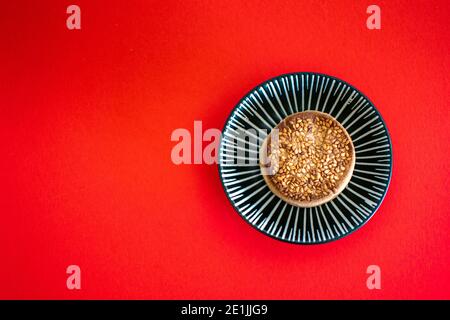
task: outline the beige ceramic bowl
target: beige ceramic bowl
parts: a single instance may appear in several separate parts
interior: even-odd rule
[[[286,126],[289,120],[300,118],[305,119],[319,117],[330,119],[339,126],[350,141],[351,160],[345,169],[344,174],[339,181],[335,192],[324,197],[307,201],[296,200],[288,197],[279,191],[275,184],[271,181],[268,167],[271,165],[267,161],[267,149],[270,142],[273,131],[267,136],[262,145],[260,151],[260,166],[263,177],[270,190],[281,199],[292,205],[300,207],[314,207],[330,201],[339,195],[345,188],[349,182],[353,173],[355,162],[355,149],[351,137],[342,125],[334,118],[328,114],[317,111],[306,111],[302,112],[296,113],[287,117],[277,125],[274,129],[281,129]]]

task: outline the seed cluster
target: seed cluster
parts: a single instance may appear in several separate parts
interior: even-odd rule
[[[279,141],[268,149],[268,155],[273,172],[270,178],[273,183],[282,194],[294,200],[303,201],[309,201],[319,199],[335,193],[340,182],[349,168],[352,158],[351,142],[336,121],[323,116],[315,115],[306,118],[294,117],[284,122],[278,131]]]

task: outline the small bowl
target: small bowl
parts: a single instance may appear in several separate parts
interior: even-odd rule
[[[300,207],[307,208],[318,206],[328,202],[332,200],[342,192],[348,184],[352,176],[355,165],[355,149],[351,138],[346,130],[335,118],[328,114],[322,112],[309,110],[292,114],[281,121],[264,140],[259,151],[260,157],[260,166],[263,178],[271,191],[280,198],[289,204]],[[288,197],[278,190],[277,186],[272,181],[270,178],[271,174],[269,172],[267,165],[267,149],[274,131],[276,129],[283,129],[290,120],[299,118],[304,119],[313,119],[317,117],[328,119],[334,122],[343,132],[349,141],[351,157],[350,163],[346,167],[343,175],[338,182],[336,187],[336,191],[321,198],[308,200],[298,200]]]

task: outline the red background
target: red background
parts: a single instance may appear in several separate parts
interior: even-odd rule
[[[76,1],[82,12],[82,30],[70,32],[65,26],[67,1],[4,1],[0,8],[0,138],[0,298],[207,298],[253,298],[257,299],[350,298],[450,298],[449,171],[449,57],[450,37],[448,1],[375,1],[382,9],[382,30],[366,29],[366,1]],[[171,161],[171,132],[176,128],[193,129],[193,120],[203,120],[203,128],[221,128],[236,102],[255,85],[271,77],[293,71],[314,71],[334,75],[356,86],[372,100],[384,117],[392,138],[394,155],[393,177],[388,194],[376,215],[359,231],[339,241],[319,246],[298,246],[274,240],[249,227],[234,211],[222,189],[216,165],[174,165]],[[72,263],[82,267],[82,290],[72,292],[66,288],[66,267]],[[382,269],[382,290],[369,291],[366,286],[366,268],[375,263]]]

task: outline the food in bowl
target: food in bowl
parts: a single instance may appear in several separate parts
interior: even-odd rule
[[[313,207],[329,201],[336,197],[346,186],[350,180],[355,164],[355,153],[353,144],[350,136],[342,125],[330,115],[316,111],[306,111],[290,115],[278,124],[267,137],[262,145],[260,152],[260,164],[264,179],[271,190],[281,198],[291,204],[302,207]]]

